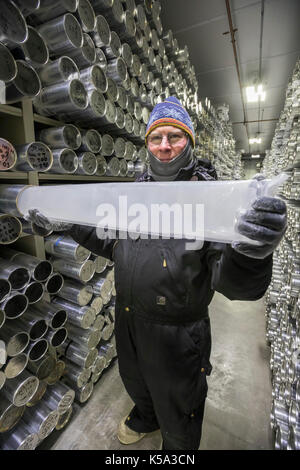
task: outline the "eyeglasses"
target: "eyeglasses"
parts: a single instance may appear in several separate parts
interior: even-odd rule
[[[174,145],[178,143],[182,140],[187,137],[187,134],[185,133],[176,133],[172,134],[168,134],[165,136],[160,135],[156,134],[155,135],[151,135],[148,137],[148,141],[153,145],[159,145],[161,144],[164,137],[167,137],[167,139],[170,145]]]

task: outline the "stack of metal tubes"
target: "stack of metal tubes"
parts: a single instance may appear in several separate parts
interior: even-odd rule
[[[270,344],[271,352],[270,364],[272,375],[272,397],[271,426],[274,433],[275,449],[300,450],[300,296],[300,254],[299,235],[300,219],[299,169],[300,153],[300,63],[298,60],[286,92],[286,102],[276,129],[271,148],[265,160],[263,172],[268,176],[272,176],[282,171],[288,172],[290,179],[282,186],[280,194],[286,201],[288,213],[288,226],[284,238],[274,254],[272,279],[266,297],[267,340]]]
[[[2,19],[9,27],[0,26],[0,63],[5,65],[1,68],[0,76],[6,83],[7,104],[12,104],[25,98],[32,98],[37,113],[46,116],[50,116],[83,129],[94,129],[102,135],[107,133],[115,137],[119,136],[137,145],[137,154],[143,148],[146,126],[153,106],[171,95],[177,96],[191,115],[195,129],[198,156],[208,158],[220,165],[219,178],[231,178],[234,170],[231,157],[235,158],[232,128],[229,122],[224,122],[206,98],[202,103],[198,97],[199,91],[194,67],[191,63],[187,46],[181,47],[171,31],[163,31],[161,19],[161,2],[151,0],[71,0],[67,2],[39,0],[31,0],[30,6],[23,0],[13,3],[8,0],[2,12]],[[87,168],[90,175],[95,169],[95,158],[80,151],[80,162],[76,162],[74,151],[52,152],[38,141],[29,143],[38,147],[44,158],[29,158],[23,145],[21,162],[18,156],[16,168],[27,170],[61,172],[61,159],[69,162],[62,172],[85,174],[81,167]],[[144,161],[130,158],[129,177],[144,170]],[[108,156],[108,176],[114,176],[118,169],[117,161]],[[123,159],[119,169],[121,177],[125,173],[126,165]]]

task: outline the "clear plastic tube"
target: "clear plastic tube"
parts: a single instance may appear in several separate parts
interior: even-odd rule
[[[246,241],[256,244],[240,234],[235,230],[235,224],[240,213],[248,209],[257,197],[273,195],[276,189],[289,177],[283,173],[271,180],[209,181],[151,182],[146,184],[126,183],[116,183],[76,185],[40,186],[25,188],[18,196],[18,209],[25,217],[30,209],[37,209],[45,216],[51,220],[98,227],[122,231],[121,237],[126,238],[127,233],[139,233],[154,238],[158,236],[214,241],[228,243],[235,241]]]

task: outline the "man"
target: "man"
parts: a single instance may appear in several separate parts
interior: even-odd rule
[[[245,243],[226,244],[205,242],[201,249],[187,252],[184,239],[142,239],[98,240],[95,229],[79,226],[55,226],[54,229],[67,229],[72,238],[93,252],[113,260],[115,264],[116,307],[115,332],[120,375],[127,390],[135,405],[119,426],[118,437],[123,444],[130,444],[138,441],[148,433],[160,429],[163,437],[163,450],[191,450],[199,448],[207,386],[206,376],[211,372],[210,356],[211,337],[208,307],[216,290],[232,300],[257,300],[263,296],[270,282],[272,267],[272,253],[282,238],[286,227],[286,208],[284,202],[275,198],[264,197],[255,201],[252,209],[239,219],[238,232],[262,243],[258,247]],[[146,137],[150,165],[149,170],[139,177],[138,182],[159,181],[213,180],[218,179],[215,170],[209,161],[194,159],[195,134],[190,117],[177,98],[171,97],[154,107],[147,126]],[[39,225],[50,223],[41,215],[31,210],[32,220]]]

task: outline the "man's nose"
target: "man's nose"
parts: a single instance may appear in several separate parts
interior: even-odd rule
[[[163,149],[170,149],[171,147],[170,143],[168,139],[168,136],[162,136],[162,140],[160,144],[160,148]]]

